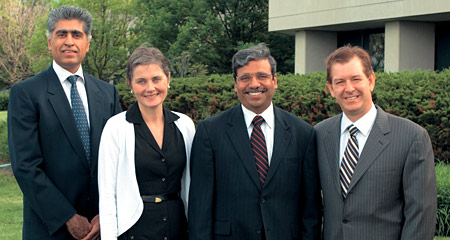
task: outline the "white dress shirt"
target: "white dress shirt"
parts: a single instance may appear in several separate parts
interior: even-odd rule
[[[339,165],[340,165],[343,158],[345,149],[350,135],[347,128],[352,124],[356,126],[359,131],[355,134],[358,142],[358,147],[359,155],[361,155],[365,144],[370,133],[376,118],[377,111],[373,103],[371,109],[362,117],[353,123],[352,121],[348,119],[344,112],[342,115],[341,128],[340,146]]]
[[[74,74],[68,71],[60,66],[53,60],[53,68],[60,81],[70,105],[72,108],[71,101],[71,89],[72,85],[71,84],[67,79],[69,76],[74,75],[78,75],[77,82],[76,81],[78,91],[83,104],[85,110],[88,123],[89,127],[90,126],[89,119],[89,110],[86,90],[84,76],[81,65],[80,66],[77,72]]]
[[[265,137],[268,157],[268,162],[270,167],[271,158],[273,150],[274,140],[274,129],[275,125],[274,121],[274,113],[273,104],[271,103],[269,107],[262,113],[261,114],[257,114],[251,111],[245,107],[241,104],[243,112],[245,123],[247,127],[249,139],[251,138],[251,134],[253,129],[252,120],[253,120],[255,116],[259,115],[263,117],[265,121],[261,124],[261,128]]]

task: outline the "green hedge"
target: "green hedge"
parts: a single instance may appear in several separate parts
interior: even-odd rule
[[[6,119],[7,113],[3,111],[0,111],[0,164],[7,163],[9,163],[10,162],[8,145],[7,132],[7,123]]]
[[[450,70],[445,70],[441,72],[425,71],[394,73],[376,73],[377,77],[374,93],[374,102],[380,106],[386,111],[396,115],[410,119],[427,129],[431,138],[436,158],[450,164],[450,124],[449,120],[450,110]],[[232,75],[211,75],[207,76],[194,78],[172,79],[168,96],[165,102],[167,108],[187,114],[197,123],[206,118],[217,114],[229,108],[239,102],[234,90]],[[278,88],[274,97],[274,104],[300,117],[313,125],[329,117],[341,112],[340,108],[327,89],[325,79],[325,72],[300,75],[278,75]],[[117,85],[121,96],[124,109],[135,100],[124,82]]]
[[[436,174],[437,190],[438,208],[437,215],[436,236],[450,236],[450,176],[450,165],[441,163],[436,164]]]
[[[0,96],[0,111],[4,111],[8,109],[9,97],[9,93],[5,92],[7,93],[1,93]]]

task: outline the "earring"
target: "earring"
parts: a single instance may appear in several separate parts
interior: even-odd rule
[[[130,93],[133,93],[133,90],[130,90]]]
[[[170,85],[168,85],[169,90],[170,89]]]

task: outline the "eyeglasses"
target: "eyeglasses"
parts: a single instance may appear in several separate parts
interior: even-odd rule
[[[253,74],[246,74],[239,76],[236,78],[238,82],[247,83],[251,82],[254,77],[255,77],[257,81],[262,82],[264,82],[272,79],[272,75],[271,74],[263,73],[257,73]]]

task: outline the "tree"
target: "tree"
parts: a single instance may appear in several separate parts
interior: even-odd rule
[[[294,71],[294,37],[268,32],[268,0],[193,0],[189,1],[185,0],[180,1],[172,0],[152,0],[148,1],[140,0],[141,9],[146,9],[141,24],[145,25],[136,29],[145,30],[146,37],[153,46],[161,49],[173,62],[177,63],[176,59],[186,60],[180,56],[189,55],[189,64],[194,65],[206,66],[209,73],[231,73],[231,58],[235,52],[244,46],[248,46],[263,42],[268,44],[275,58],[279,63],[279,70],[284,73]]]
[[[28,39],[31,38],[35,31],[35,22],[48,11],[48,6],[40,2],[33,1],[25,2],[18,0],[2,0],[0,4],[0,80],[5,86],[10,86],[27,78],[33,75],[31,64],[36,58],[32,55],[28,54],[27,47]]]

